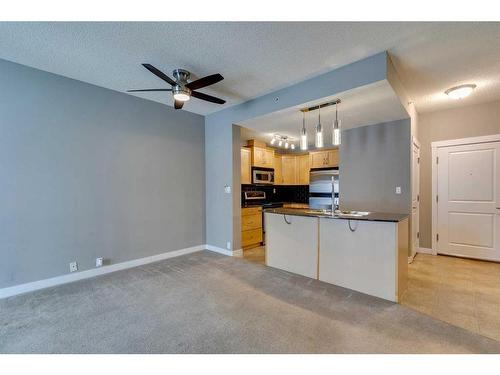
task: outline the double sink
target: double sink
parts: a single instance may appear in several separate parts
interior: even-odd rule
[[[310,214],[326,216],[340,217],[353,218],[366,216],[371,213],[370,212],[358,211],[346,211],[336,210],[332,212],[332,210],[322,209],[311,209],[306,211],[306,213]]]

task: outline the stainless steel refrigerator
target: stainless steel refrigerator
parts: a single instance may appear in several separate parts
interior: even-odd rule
[[[309,196],[309,205],[311,209],[324,209],[331,210],[339,207],[339,171],[337,167],[332,169],[312,169],[310,173]]]

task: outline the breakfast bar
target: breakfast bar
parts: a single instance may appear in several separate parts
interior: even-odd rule
[[[334,211],[303,209],[281,208],[265,209],[266,257],[266,265],[392,301],[398,302],[406,289],[408,262],[408,215],[400,214],[351,211]]]

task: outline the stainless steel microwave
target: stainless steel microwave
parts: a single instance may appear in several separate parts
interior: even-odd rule
[[[255,184],[274,184],[274,170],[272,169],[253,169],[252,172],[252,183]]]

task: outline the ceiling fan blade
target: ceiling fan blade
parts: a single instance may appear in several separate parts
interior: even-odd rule
[[[174,103],[174,108],[176,109],[180,109],[182,108],[184,103],[183,101],[175,100]]]
[[[172,91],[172,89],[135,89],[133,90],[127,90],[127,92],[149,92],[162,91],[160,92],[168,91]]]
[[[146,64],[142,64],[144,67],[157,76],[171,85],[174,86],[176,85],[176,82],[169,77],[164,73],[159,70],[150,64],[144,63]]]
[[[226,103],[226,101],[216,97],[202,93],[194,91],[190,95],[194,97],[203,100],[218,104],[222,104]]]
[[[212,74],[214,75],[207,76],[194,81],[187,84],[186,85],[189,89],[194,90],[202,88],[207,86],[212,85],[224,79],[223,75],[217,74]]]

